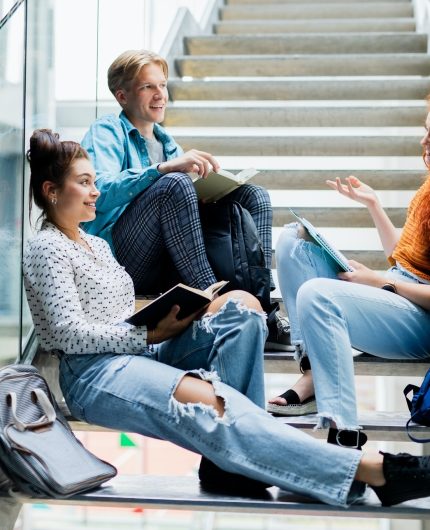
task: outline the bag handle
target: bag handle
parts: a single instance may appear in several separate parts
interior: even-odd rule
[[[55,410],[45,392],[41,389],[36,389],[31,391],[31,397],[33,402],[38,402],[44,413],[37,421],[30,423],[23,423],[17,416],[17,396],[15,392],[8,393],[7,398],[7,402],[11,409],[11,413],[13,420],[13,424],[16,429],[21,432],[28,430],[34,429],[39,427],[48,426],[55,422],[56,416]]]
[[[411,392],[409,391],[413,391],[414,395],[418,390],[419,392],[419,387],[415,385],[411,384],[408,384],[404,389],[403,391],[407,404],[409,410],[411,413],[412,405],[412,400],[411,400],[406,396]]]
[[[409,438],[413,441],[419,443],[425,443],[430,442],[430,438],[426,438],[420,439],[413,436],[412,435],[409,431],[409,425],[412,420],[413,422],[413,418],[410,418],[407,422],[406,427],[406,431]]]

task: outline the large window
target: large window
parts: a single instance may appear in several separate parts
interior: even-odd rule
[[[20,266],[23,245],[32,232],[28,217],[28,202],[27,195],[29,175],[25,154],[32,131],[36,128],[50,128],[60,133],[62,138],[80,141],[85,131],[94,119],[108,112],[116,112],[119,108],[107,87],[107,68],[114,58],[126,49],[147,48],[159,51],[180,6],[188,7],[198,19],[209,0],[125,0],[121,2],[117,0],[0,0],[0,364],[13,361],[20,356],[31,334],[31,320],[22,287]],[[37,217],[37,212],[33,212],[33,222]]]
[[[24,60],[25,40],[24,36],[25,14],[25,3],[0,2],[0,12],[4,24],[0,32],[0,364],[11,362],[18,356],[20,349],[21,319],[21,277],[19,264],[21,253],[22,230],[23,162],[22,153],[24,138],[24,111],[23,107],[24,93]]]

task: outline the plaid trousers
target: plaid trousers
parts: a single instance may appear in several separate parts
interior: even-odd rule
[[[126,209],[115,224],[113,231],[113,241],[117,258],[132,278],[137,294],[154,294],[165,290],[180,281],[195,288],[204,289],[217,281],[207,259],[200,220],[197,196],[191,179],[183,173],[170,173],[161,177],[133,201]],[[236,201],[249,211],[254,220],[262,241],[267,266],[271,268],[272,246],[272,210],[269,196],[266,190],[258,186],[246,184],[242,186],[221,200]]]

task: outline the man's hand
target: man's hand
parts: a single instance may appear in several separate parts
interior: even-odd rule
[[[158,167],[158,171],[163,174],[174,172],[192,173],[196,173],[202,178],[206,178],[211,170],[218,171],[220,166],[216,159],[211,154],[193,149],[181,156],[159,164]]]

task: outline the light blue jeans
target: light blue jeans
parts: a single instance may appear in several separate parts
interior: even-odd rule
[[[292,427],[284,425],[263,410],[264,401],[263,380],[263,350],[267,331],[264,315],[243,307],[236,301],[230,300],[215,314],[195,323],[180,336],[164,343],[153,353],[146,350],[140,355],[61,355],[60,382],[67,403],[73,415],[88,422],[123,431],[136,433],[170,441],[192,451],[202,454],[225,470],[270,483],[284,489],[311,496],[334,505],[345,506],[351,499],[347,497],[361,457],[361,452],[323,443]],[[225,412],[220,418],[213,407],[200,403],[180,403],[174,396],[175,389],[187,373],[212,383],[216,394],[224,400]]]
[[[307,353],[311,363],[320,427],[327,427],[330,419],[334,421],[338,428],[353,429],[358,428],[352,348],[380,357],[392,359],[417,359],[430,357],[430,312],[400,296],[378,288],[342,281],[337,278],[338,266],[319,246],[298,236],[298,223],[286,226],[279,239],[276,248],[276,259],[280,287],[290,320],[292,342],[296,347],[298,357]],[[392,267],[385,276],[404,281],[420,283],[418,279],[400,267]]]

